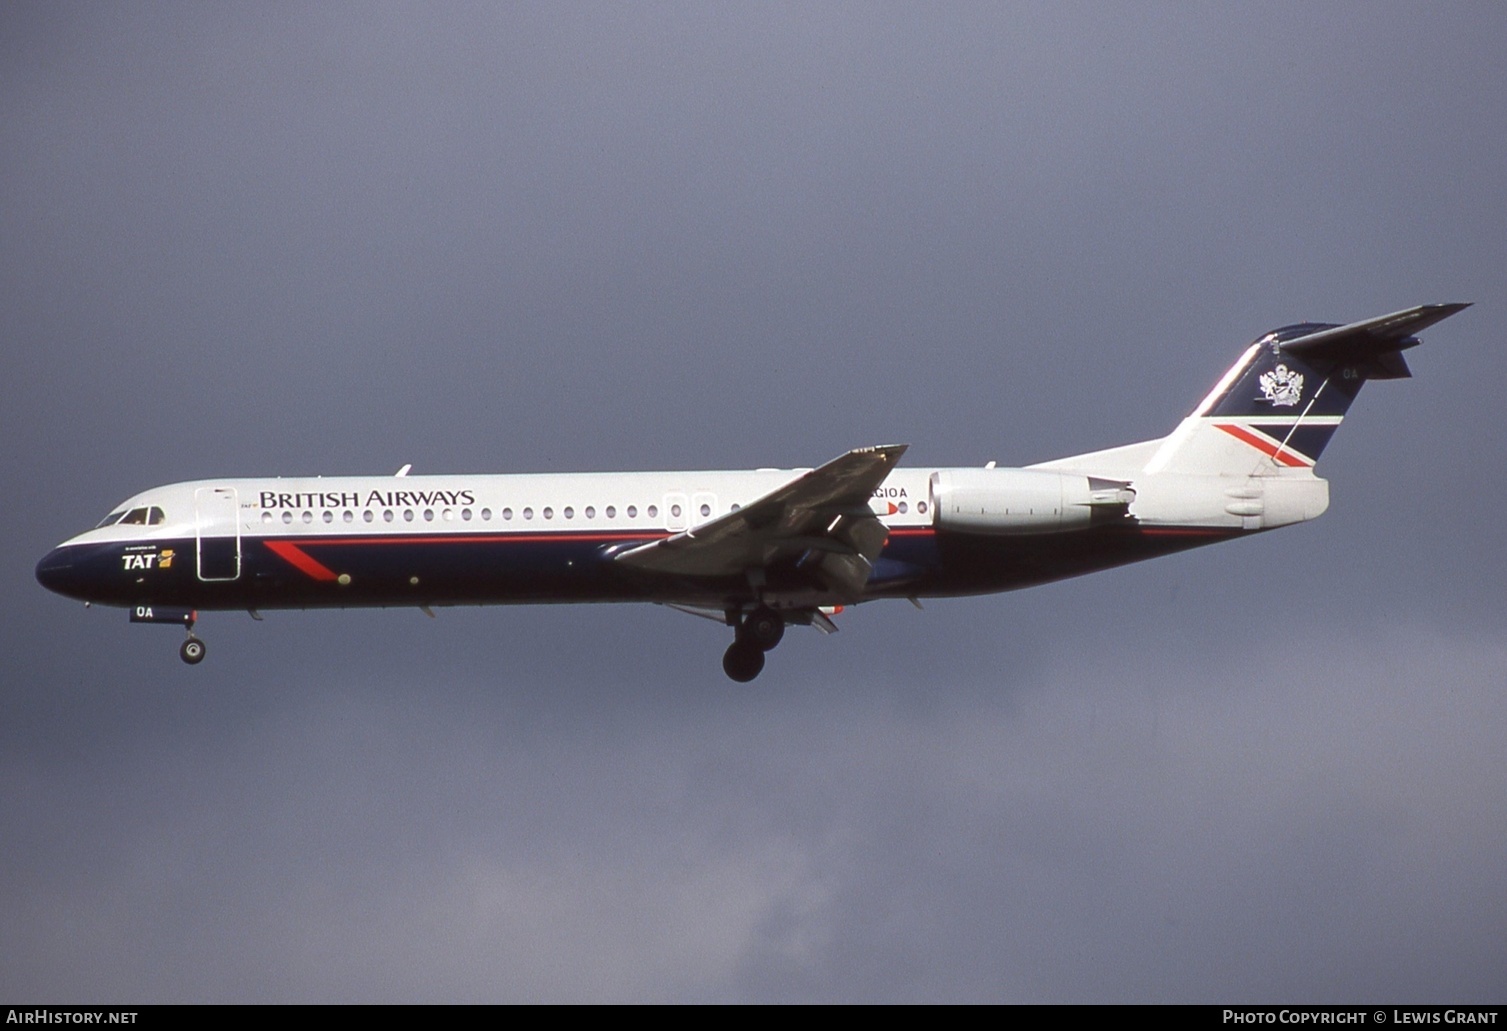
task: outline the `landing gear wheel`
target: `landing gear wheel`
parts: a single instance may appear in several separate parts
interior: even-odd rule
[[[195,637],[190,637],[180,646],[180,657],[185,664],[196,665],[204,659],[206,652],[204,642]]]
[[[778,645],[784,636],[785,628],[784,620],[779,613],[768,607],[762,606],[748,613],[740,628],[740,637],[756,646],[763,651],[769,651]]]
[[[737,640],[729,647],[724,656],[723,665],[726,675],[733,680],[740,683],[750,682],[758,676],[765,664],[764,651],[755,644],[744,640]]]

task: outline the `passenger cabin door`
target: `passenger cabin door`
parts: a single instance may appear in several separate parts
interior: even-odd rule
[[[197,574],[200,581],[230,581],[239,578],[241,565],[240,532],[238,496],[236,488],[220,487],[202,487],[195,490]]]

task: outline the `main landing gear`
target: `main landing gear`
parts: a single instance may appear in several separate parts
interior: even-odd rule
[[[778,612],[766,606],[762,606],[747,614],[738,625],[735,640],[724,655],[723,665],[726,675],[736,682],[745,683],[756,678],[765,666],[765,653],[779,644],[785,633],[784,619]]]

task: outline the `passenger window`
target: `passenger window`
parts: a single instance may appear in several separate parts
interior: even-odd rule
[[[616,514],[615,506],[608,505],[604,512],[608,519],[615,518]]]

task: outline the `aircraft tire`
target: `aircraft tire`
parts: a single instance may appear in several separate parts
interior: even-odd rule
[[[723,659],[723,667],[727,676],[735,682],[746,683],[756,678],[762,670],[765,664],[764,651],[751,641],[738,640],[728,647]]]
[[[206,652],[204,642],[197,638],[191,637],[184,641],[180,648],[180,657],[185,664],[196,665],[204,659]]]
[[[762,651],[770,651],[779,644],[785,634],[785,623],[779,613],[766,606],[761,606],[748,614],[740,628],[742,638],[757,646]]]

